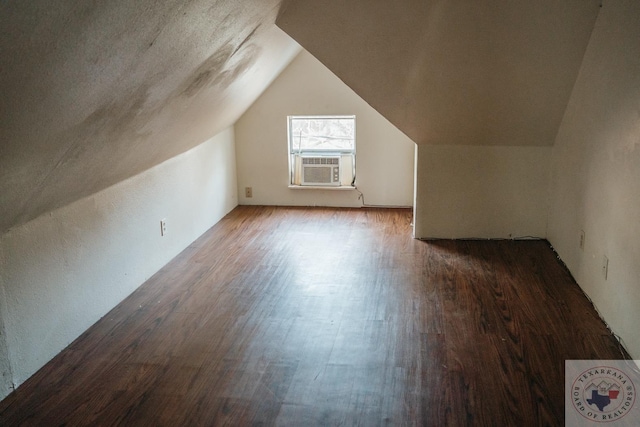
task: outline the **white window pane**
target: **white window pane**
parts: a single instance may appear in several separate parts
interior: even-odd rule
[[[355,118],[352,116],[344,116],[342,117],[291,117],[290,122],[290,129],[291,147],[294,152],[298,151],[315,150],[324,150],[347,151],[355,149]]]

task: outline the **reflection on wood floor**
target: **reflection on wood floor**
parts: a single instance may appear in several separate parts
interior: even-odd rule
[[[564,415],[564,359],[619,359],[623,356],[616,342],[546,241],[418,241],[411,238],[411,210],[398,209],[320,209],[257,207],[238,207],[125,300],[0,404],[0,425],[143,425],[166,426],[209,425],[394,425],[483,425],[500,426],[563,425]]]

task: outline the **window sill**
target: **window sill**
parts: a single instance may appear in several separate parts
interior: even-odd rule
[[[346,191],[355,190],[355,187],[349,185],[345,186],[320,186],[298,185],[289,185],[288,188],[295,190],[318,190],[341,191]]]

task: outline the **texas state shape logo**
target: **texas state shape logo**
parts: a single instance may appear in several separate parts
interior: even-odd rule
[[[583,417],[596,422],[611,422],[619,420],[629,413],[635,402],[635,386],[626,373],[619,369],[606,366],[598,366],[584,371],[574,381],[571,388],[571,397],[574,407]]]

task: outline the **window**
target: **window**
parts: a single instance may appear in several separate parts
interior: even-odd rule
[[[356,157],[355,134],[355,116],[288,116],[288,127],[290,184],[296,186],[326,186],[330,187],[351,186],[355,185],[355,161]]]

